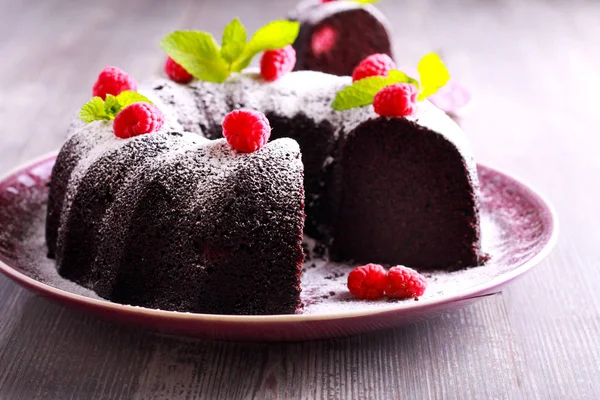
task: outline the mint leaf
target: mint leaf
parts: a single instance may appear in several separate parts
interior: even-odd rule
[[[120,105],[117,97],[110,94],[107,94],[105,99],[104,102],[104,106],[105,112],[110,119],[114,118],[114,117],[123,107]]]
[[[265,25],[256,32],[246,46],[240,57],[233,63],[231,70],[234,72],[239,72],[248,67],[254,57],[259,53],[269,50],[274,50],[282,48],[294,43],[298,35],[300,27],[300,23],[286,20],[277,20]]]
[[[232,72],[240,72],[249,65],[254,56],[263,51],[279,49],[293,43],[298,35],[300,27],[300,23],[284,20],[274,21],[261,28],[255,33],[250,41],[246,43],[247,37],[246,31],[240,20],[236,18],[228,24],[224,31],[222,39],[223,43],[222,49],[211,34],[198,31],[176,31],[166,36],[161,42],[161,46],[170,57],[195,77],[205,81],[223,83]]]
[[[450,79],[450,75],[446,67],[438,55],[434,53],[430,53],[421,58],[418,67],[418,71],[420,76],[421,90],[418,97],[418,100],[423,100],[437,92],[441,88],[445,86]]]
[[[409,83],[415,85],[418,89],[420,86],[419,81],[409,76],[405,73],[401,71],[397,70],[391,70],[388,75],[388,79],[389,79],[394,82],[390,84],[403,83]]]
[[[415,84],[418,88],[418,82],[403,72],[397,70],[393,70],[386,76],[378,76],[368,77],[358,81],[338,92],[334,101],[332,104],[332,108],[337,111],[342,111],[365,106],[372,104],[375,96],[379,91],[388,86],[399,83],[410,83]]]
[[[205,81],[221,83],[225,81],[231,72],[228,63],[221,55],[221,49],[211,34],[205,32],[193,31],[175,31],[164,38],[161,42],[161,46],[166,53],[192,75],[197,78]]]
[[[112,120],[124,108],[131,104],[138,102],[146,102],[152,104],[152,102],[144,96],[136,92],[129,91],[125,91],[116,96],[108,94],[107,93],[105,101],[99,97],[95,97],[83,106],[80,112],[79,117],[83,122],[88,123],[98,120]]]
[[[129,105],[138,102],[144,102],[152,104],[152,102],[144,96],[136,92],[130,91],[122,91],[119,95],[115,96],[108,94],[105,99],[104,104],[105,112],[110,119],[114,119],[115,116],[123,109]]]
[[[246,30],[239,19],[236,18],[225,27],[222,39],[222,43],[221,56],[230,64],[240,57],[246,45],[247,35]]]
[[[103,100],[99,97],[94,97],[82,107],[79,114],[79,117],[83,122],[88,123],[98,120],[108,120],[110,119],[105,111],[105,105]]]
[[[352,85],[347,87],[338,93],[337,94],[335,99],[332,104],[332,108],[337,111],[341,111],[348,110],[354,108],[365,106],[372,104],[374,96],[367,91],[361,90],[362,89]]]
[[[248,45],[249,48],[255,51],[262,51],[279,49],[293,43],[296,39],[299,33],[300,23],[286,20],[276,20],[260,28],[253,36]]]
[[[137,92],[129,91],[123,91],[116,97],[121,110],[131,104],[138,102],[144,102],[152,104],[152,103],[148,98]]]

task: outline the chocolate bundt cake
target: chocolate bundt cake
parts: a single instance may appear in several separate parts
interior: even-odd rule
[[[60,274],[115,302],[180,311],[238,314],[293,313],[299,301],[300,244],[306,200],[306,232],[328,246],[332,260],[362,263],[401,264],[417,268],[453,269],[481,264],[476,168],[463,132],[448,116],[427,101],[418,103],[415,114],[403,119],[376,116],[371,106],[339,112],[330,107],[337,93],[352,82],[350,78],[309,71],[294,72],[268,84],[252,71],[233,75],[223,84],[195,81],[184,86],[161,78],[141,86],[140,91],[163,110],[166,124],[160,132],[124,140],[115,138],[110,128],[100,123],[74,124],[72,135],[61,151],[52,176],[48,213],[47,234],[49,251],[56,259]],[[258,152],[244,155],[229,149],[222,139],[221,124],[227,113],[240,107],[264,112],[272,125],[272,141]]]
[[[341,76],[350,76],[357,65],[368,56],[378,53],[383,53],[392,57],[392,50],[390,28],[390,24],[385,16],[374,6],[351,1],[340,1],[324,2],[320,0],[307,0],[302,2],[289,14],[289,19],[301,23],[300,33],[294,44],[297,55],[296,70],[313,70]]]
[[[184,106],[179,114],[169,114],[168,126],[161,131],[124,140],[115,137],[110,125],[99,122],[76,128],[60,152],[52,174],[47,219],[47,240],[50,255],[56,258],[58,270],[62,276],[94,291],[100,296],[119,303],[169,310],[221,314],[275,314],[294,313],[299,304],[301,267],[303,262],[302,235],[304,218],[301,156],[298,145],[291,139],[274,140],[253,154],[236,153],[223,139],[211,141],[183,130],[175,121],[185,110]],[[165,111],[169,107],[155,99]]]

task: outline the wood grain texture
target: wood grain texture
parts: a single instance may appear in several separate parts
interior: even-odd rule
[[[0,276],[0,399],[268,399],[272,398],[475,399],[600,399],[600,254],[597,250],[600,237],[600,215],[596,209],[600,197],[599,116],[596,98],[600,90],[600,3],[595,1],[443,0],[386,0],[379,6],[394,23],[397,55],[402,64],[414,64],[424,52],[439,50],[456,77],[473,89],[475,97],[471,113],[461,120],[480,160],[526,179],[551,199],[559,212],[562,233],[557,248],[541,266],[500,294],[488,297],[468,308],[432,320],[389,331],[336,340],[286,344],[244,344],[194,341],[162,336],[112,325],[58,306],[31,295]],[[108,64],[117,64],[142,80],[159,71],[162,54],[156,42],[166,33],[177,28],[200,28],[217,33],[233,15],[241,16],[250,29],[285,14],[294,0],[213,1],[181,0],[80,1],[54,0],[1,0],[0,5],[0,135],[0,172],[60,146],[68,121],[87,98],[95,73]]]

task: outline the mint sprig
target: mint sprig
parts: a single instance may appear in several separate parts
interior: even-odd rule
[[[436,93],[438,90],[446,85],[450,79],[450,74],[446,67],[438,55],[434,53],[429,53],[422,57],[417,67],[419,73],[421,85],[421,90],[418,96],[418,100],[424,100],[428,97]]]
[[[437,54],[430,53],[421,58],[418,66],[419,80],[412,78],[405,73],[398,70],[391,70],[387,76],[378,76],[368,77],[357,81],[338,92],[332,104],[332,108],[337,111],[343,111],[355,108],[367,106],[372,104],[377,93],[384,88],[388,86],[400,83],[405,83],[414,84],[419,90],[418,100],[421,101],[434,94],[441,88],[446,85],[450,77],[449,73],[445,66]]]
[[[193,31],[177,31],[168,35],[161,43],[162,47],[168,55],[185,69],[192,75],[201,80],[217,82],[222,82],[229,76],[229,67],[227,62],[221,55],[221,48],[211,34],[205,32]]]
[[[149,99],[139,93],[130,91],[125,91],[116,96],[108,94],[105,100],[99,97],[94,97],[81,108],[79,115],[79,117],[83,122],[88,123],[99,120],[104,120],[108,121],[114,119],[117,114],[123,109],[129,105],[138,102],[143,102],[152,103]]]
[[[232,64],[232,68],[233,72],[240,72],[249,66],[253,58],[258,54],[265,51],[279,49],[294,43],[299,33],[300,23],[284,20],[278,20],[269,23],[259,29],[245,46],[244,50],[240,57]]]
[[[418,87],[418,82],[403,72],[396,70],[391,70],[387,76],[374,76],[365,78],[355,82],[338,93],[331,107],[337,111],[343,111],[372,104],[375,96],[379,91],[388,86],[399,83],[410,83],[414,84]]]
[[[166,36],[161,42],[161,46],[166,53],[192,75],[198,79],[211,82],[222,83],[234,72],[240,72],[248,66],[256,55],[267,50],[273,50],[282,48],[293,43],[298,35],[300,26],[298,22],[283,20],[274,21],[262,27],[247,41],[246,29],[237,17],[227,25],[222,36],[222,47],[218,44],[212,35],[206,32],[194,31],[176,31]]]

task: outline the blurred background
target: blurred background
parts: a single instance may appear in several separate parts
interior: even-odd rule
[[[540,154],[546,154],[548,160],[559,160],[564,152],[576,153],[582,145],[598,144],[597,135],[586,135],[574,141],[573,120],[580,129],[592,132],[597,128],[596,94],[600,88],[599,1],[515,0],[384,0],[377,5],[392,23],[395,37],[395,55],[400,65],[415,65],[423,54],[430,51],[439,51],[453,75],[472,91],[474,98],[468,119],[463,117],[462,124],[473,142],[480,160],[511,170],[511,165],[527,161],[532,169],[549,168],[540,162]],[[58,147],[62,128],[67,125],[75,110],[88,99],[96,75],[106,64],[119,66],[141,81],[160,71],[164,55],[157,42],[168,32],[182,28],[207,30],[219,37],[225,24],[238,15],[251,32],[269,20],[284,17],[296,4],[295,0],[169,0],[88,1],[48,0],[1,0],[0,47],[4,56],[0,66],[0,120],[3,126],[2,147],[21,157],[0,159],[0,170],[4,170],[18,161]],[[23,121],[15,115],[28,115],[26,133],[14,134],[23,129]],[[534,174],[530,175],[549,180],[538,184],[552,184],[550,174]],[[514,172],[528,173],[516,167]],[[34,139],[36,146],[26,146]],[[498,148],[511,148],[503,153]]]

